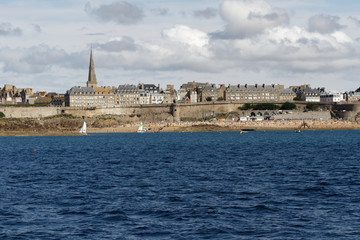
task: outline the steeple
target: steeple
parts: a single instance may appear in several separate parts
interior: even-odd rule
[[[89,69],[89,73],[88,77],[87,86],[88,87],[96,88],[97,86],[97,82],[96,78],[94,65],[92,51],[92,47],[91,49],[90,60]]]

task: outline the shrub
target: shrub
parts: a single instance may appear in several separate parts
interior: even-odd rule
[[[6,115],[2,112],[0,112],[0,118],[4,118],[5,116]]]
[[[272,103],[258,103],[260,104],[256,104],[253,108],[253,110],[275,110],[281,108],[277,105]]]
[[[210,102],[211,100],[212,102],[212,97],[206,97],[206,101]]]
[[[311,110],[309,111],[313,111],[318,110],[319,106],[317,104],[313,103],[307,103],[306,105],[306,109]]]
[[[245,103],[245,104],[237,109],[242,110],[248,110],[253,108],[254,106],[253,105],[249,103]]]
[[[279,109],[284,110],[292,110],[297,108],[296,104],[288,102],[284,102],[286,103],[282,104],[281,108]]]

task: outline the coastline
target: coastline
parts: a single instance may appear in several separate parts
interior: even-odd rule
[[[149,128],[148,132],[207,132],[212,131],[216,132],[235,131],[242,131],[246,130],[255,131],[292,131],[300,129],[307,131],[310,130],[360,130],[360,124],[355,122],[343,121],[331,121],[273,121],[251,122],[191,122],[169,123],[165,122],[157,123],[148,123],[143,126]],[[65,129],[49,130],[45,128],[27,128],[29,129],[15,130],[8,130],[0,129],[0,136],[79,136],[81,135],[78,130],[68,129],[70,130]],[[136,133],[140,124],[122,124],[124,125],[101,127],[88,127],[88,133]]]

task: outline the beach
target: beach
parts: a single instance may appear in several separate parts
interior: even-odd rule
[[[248,121],[244,122],[238,121],[217,121],[200,121],[158,122],[142,123],[147,132],[192,132],[225,131],[286,131],[302,129],[303,130],[351,130],[360,129],[360,124],[356,122],[332,120],[330,121],[306,121],[282,120],[278,121],[274,120],[264,121]],[[15,120],[0,123],[0,136],[55,136],[80,135],[80,129],[82,125],[82,120],[78,119],[72,119],[68,120],[64,119],[40,120],[33,120]],[[141,122],[135,123],[121,123],[114,121],[104,120],[102,121],[88,121],[87,133],[126,133],[137,132]]]

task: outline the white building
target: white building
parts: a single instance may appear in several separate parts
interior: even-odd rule
[[[338,93],[332,93],[330,94],[324,94],[320,95],[320,102],[339,102],[344,101],[343,96],[342,94]]]
[[[150,94],[151,104],[162,104],[164,100],[164,94],[158,93],[152,93]]]

